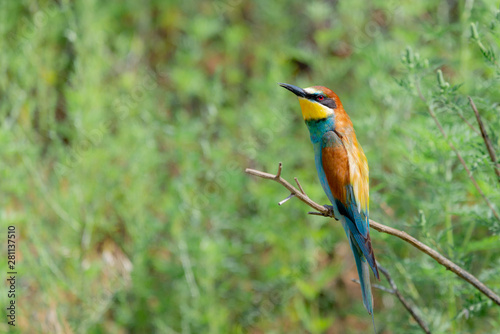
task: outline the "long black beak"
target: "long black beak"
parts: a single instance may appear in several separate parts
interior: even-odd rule
[[[303,97],[303,99],[306,95],[306,92],[301,88],[296,86],[284,83],[278,83],[281,87],[285,88],[293,93],[299,97]]]

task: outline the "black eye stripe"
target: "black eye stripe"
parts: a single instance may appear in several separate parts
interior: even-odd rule
[[[329,98],[323,99],[325,100],[320,101],[320,103],[332,109],[336,109],[337,107],[336,103],[333,99]]]
[[[324,105],[332,109],[336,109],[337,107],[335,100],[332,99],[323,95],[317,94],[318,93],[315,93],[311,94],[307,94],[306,97],[308,99],[315,101]],[[322,96],[325,98],[322,100],[318,100],[318,96]]]
[[[329,98],[324,95],[319,93],[314,93],[310,94],[306,94],[306,98],[313,100],[317,100],[319,96],[323,96],[326,100],[327,99]]]

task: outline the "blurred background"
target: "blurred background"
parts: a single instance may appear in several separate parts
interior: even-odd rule
[[[371,319],[363,307],[354,262],[341,226],[331,219],[307,215],[309,208],[295,198],[280,207],[276,203],[289,195],[279,184],[244,174],[247,167],[274,173],[282,161],[284,179],[298,177],[307,194],[320,204],[328,203],[316,176],[312,147],[296,98],[276,84],[281,81],[301,86],[324,85],[337,92],[350,116],[370,164],[371,219],[408,232],[474,274],[494,291],[500,292],[500,223],[475,187],[448,142],[455,144],[484,194],[498,213],[500,200],[499,181],[466,96],[473,97],[496,151],[500,155],[500,70],[497,58],[500,46],[500,18],[498,1],[252,1],[236,0],[176,1],[21,0],[0,2],[0,158],[1,248],[6,248],[7,225],[17,227],[17,327],[0,324],[0,332],[45,333],[371,333]],[[500,326],[500,308],[436,262],[397,238],[372,231],[372,241],[378,261],[387,268],[401,291],[434,333],[494,333]],[[423,332],[393,294],[375,289],[375,322],[380,333],[419,333]],[[434,111],[448,138],[444,138],[428,110]],[[1,305],[8,305],[6,284],[0,295]],[[378,284],[389,287],[384,278]]]

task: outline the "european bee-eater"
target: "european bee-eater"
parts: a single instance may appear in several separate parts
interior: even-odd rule
[[[279,85],[292,92],[298,97],[304,119],[310,133],[310,138],[314,148],[316,167],[320,182],[329,200],[331,201],[335,217],[340,220],[347,236],[355,259],[361,287],[364,305],[373,318],[373,300],[370,282],[369,271],[370,266],[375,276],[379,279],[379,275],[370,238],[369,229],[369,173],[367,160],[363,151],[356,138],[352,122],[344,109],[338,96],[330,89],[320,86],[315,86],[303,89],[289,84],[280,83]]]

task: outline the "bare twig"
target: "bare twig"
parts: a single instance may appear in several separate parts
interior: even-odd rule
[[[293,186],[287,181],[279,176],[281,173],[282,165],[283,164],[279,163],[279,167],[278,174],[275,175],[260,171],[252,169],[247,168],[245,171],[246,173],[266,179],[274,180],[282,185],[292,193],[300,200],[307,204],[317,211],[324,213],[329,213],[328,209],[318,204],[311,200],[308,196],[301,193],[298,189]]]
[[[275,177],[276,179],[280,179],[282,170],[282,164],[283,163],[279,162],[278,171]]]
[[[393,294],[395,293],[394,290],[390,289],[378,284],[371,284],[371,287],[388,293]],[[351,279],[351,281],[355,283],[360,284],[360,281],[357,279]]]
[[[464,117],[460,111],[456,113],[458,114],[458,116],[467,124],[470,129],[478,135],[482,135],[481,134],[468,120]]]
[[[375,230],[395,236],[410,244],[416,248],[430,256],[439,263],[473,286],[490,299],[497,304],[500,305],[500,297],[470,273],[445,257],[438,252],[404,232],[387,226],[374,221],[370,219],[370,226]],[[318,204],[312,200],[306,195],[303,194],[284,179],[275,175],[252,169],[246,168],[245,173],[266,179],[274,180],[286,188],[300,200],[308,205],[317,211],[316,213],[312,212],[312,214],[335,218],[332,211],[326,207]],[[280,171],[281,169],[281,162],[280,164]]]
[[[412,306],[406,300],[399,291],[395,283],[390,275],[386,269],[377,263],[379,269],[386,278],[391,287],[393,292],[406,309],[422,329],[426,333],[430,334],[431,332],[426,324],[420,316],[416,312]]]
[[[292,192],[288,197],[278,203],[279,206],[280,204],[280,206],[289,200],[293,197],[295,196]]]
[[[471,107],[475,114],[480,130],[491,160],[492,161],[494,166],[495,171],[500,183],[500,165],[497,160],[496,154],[490,139],[482,121],[481,117],[475,104],[470,96],[468,97]]]
[[[419,83],[417,79],[416,86],[418,94],[421,100],[426,104],[428,112],[433,119],[442,135],[450,147],[454,152],[462,165],[466,171],[469,178],[475,187],[494,215],[499,222],[500,220],[500,216],[492,204],[481,189],[465,161],[461,155],[444,130],[433,109],[428,103],[426,99],[423,95],[421,91]]]
[[[439,263],[469,283],[497,304],[500,305],[500,297],[470,273],[445,257],[436,251],[405,232],[392,228],[374,221],[370,219],[370,226],[374,228],[375,230],[395,236],[409,243],[416,248],[430,256]]]
[[[371,284],[372,287],[385,292],[396,295],[396,296],[403,305],[418,324],[424,332],[430,334],[431,332],[426,324],[422,318],[417,314],[415,308],[414,310],[411,304],[403,297],[392,278],[386,269],[377,262],[377,265],[381,272],[383,273],[392,289],[390,289],[385,287],[377,284]],[[352,279],[353,282],[360,284],[360,281],[356,279]]]
[[[299,182],[297,177],[294,177],[294,181],[295,180],[297,185],[302,193],[303,194],[305,195],[305,193],[300,183],[301,182]]]

